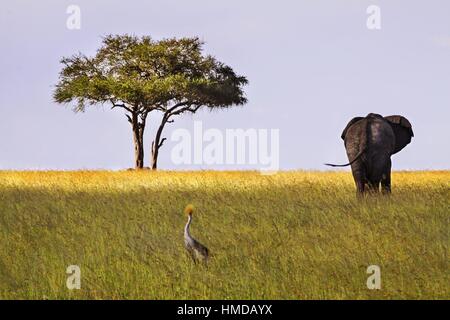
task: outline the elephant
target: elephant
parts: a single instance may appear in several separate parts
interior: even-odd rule
[[[343,131],[341,137],[344,141],[349,163],[343,165],[327,164],[328,166],[339,167],[351,166],[353,176],[356,186],[358,195],[362,195],[367,191],[378,193],[381,185],[382,192],[386,194],[391,193],[391,156],[397,153],[410,143],[414,135],[411,123],[405,117],[398,115],[388,116],[384,117],[378,114],[370,113],[365,117],[355,117],[349,122]]]

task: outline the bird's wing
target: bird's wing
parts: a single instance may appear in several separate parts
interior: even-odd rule
[[[194,239],[193,238],[194,242],[194,248],[200,252],[204,255],[208,255],[208,251],[207,247],[206,247],[196,240]]]

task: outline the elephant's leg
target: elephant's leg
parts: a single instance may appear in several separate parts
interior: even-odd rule
[[[362,162],[358,161],[352,164],[352,174],[355,182],[356,188],[357,196],[361,196],[365,193],[366,175],[364,166]]]
[[[379,191],[380,185],[380,181],[374,180],[375,181],[370,181],[369,184],[369,191],[372,193],[378,193]]]
[[[383,194],[387,194],[391,193],[391,159],[389,158],[388,162],[387,162],[385,170],[383,174],[381,182],[382,190]]]
[[[377,193],[379,192],[379,188],[381,177],[381,173],[379,178],[375,173],[374,175],[374,170],[371,171],[368,178],[368,191],[371,193]]]
[[[357,196],[361,196],[364,195],[365,191],[365,182],[360,179],[356,180],[355,178],[355,182],[357,190]]]
[[[370,166],[369,179],[370,185],[369,190],[374,193],[379,193],[380,189],[380,183],[384,186],[384,182],[386,176],[386,172],[389,171],[390,173],[390,158],[387,152],[381,151],[371,159],[372,161]]]

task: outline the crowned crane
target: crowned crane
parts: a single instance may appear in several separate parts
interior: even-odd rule
[[[191,236],[190,231],[190,227],[192,220],[192,216],[194,209],[193,205],[187,205],[184,211],[187,216],[188,216],[188,220],[185,226],[184,231],[184,239],[185,247],[195,263],[199,260],[204,262],[206,265],[209,255],[208,248],[203,245]]]

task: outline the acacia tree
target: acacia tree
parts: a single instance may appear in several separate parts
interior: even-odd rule
[[[98,104],[110,104],[112,109],[116,108],[123,109],[132,128],[135,153],[135,167],[139,169],[144,167],[144,132],[148,115],[151,111],[162,112],[163,116],[152,144],[152,157],[151,168],[157,169],[158,152],[165,140],[161,135],[166,124],[173,121],[173,117],[187,112],[194,113],[202,107],[211,108],[225,108],[235,105],[243,105],[246,101],[242,87],[247,84],[247,78],[238,75],[228,66],[218,61],[214,57],[202,54],[203,43],[198,38],[164,39],[157,42],[146,36],[140,38],[128,35],[109,35],[104,38],[102,45],[93,58],[80,54],[61,59],[63,67],[60,73],[59,81],[54,92],[54,100],[59,103],[66,103],[76,102],[75,112],[85,111],[86,107]]]

